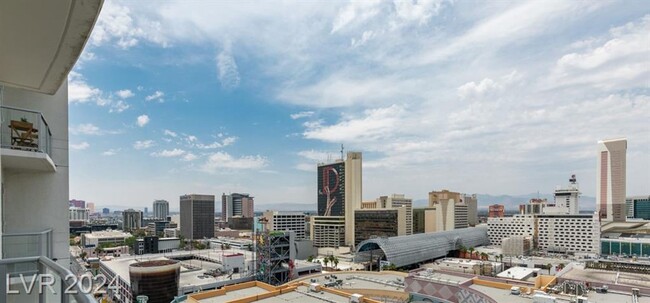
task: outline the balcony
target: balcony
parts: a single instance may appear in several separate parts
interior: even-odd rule
[[[0,259],[0,302],[13,303],[78,303],[93,303],[97,302],[92,295],[88,294],[87,284],[76,282],[84,279],[79,279],[69,270],[63,267],[47,257],[41,256],[25,257],[9,259]],[[91,288],[94,288],[91,281],[90,283]]]
[[[52,135],[49,127],[43,115],[39,112],[5,106],[0,106],[1,115],[0,126],[0,139],[2,162],[2,168],[8,170],[51,172],[56,172],[56,167],[51,158]]]

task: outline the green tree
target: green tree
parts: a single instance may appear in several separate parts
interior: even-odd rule
[[[483,252],[481,252],[480,255],[482,260],[488,260],[488,256],[489,257],[487,253]]]
[[[474,253],[475,249],[474,247],[470,247],[468,250],[468,251],[470,254],[470,258],[473,259],[474,257]]]
[[[84,252],[81,252],[79,256],[81,259],[85,261],[87,256],[87,254],[84,250]]]
[[[314,256],[310,255],[309,257],[308,255],[307,262],[312,262],[314,260]]]
[[[325,266],[326,268],[329,262],[329,257],[325,257],[324,259],[323,257],[323,262]]]
[[[339,263],[339,259],[337,257],[333,256],[332,255],[332,260],[331,260],[334,265],[334,268],[338,268],[337,267]]]
[[[549,263],[546,265],[550,276],[551,272],[550,274],[551,271],[551,267],[554,266],[550,263]]]
[[[133,236],[125,238],[124,243],[127,246],[131,248],[133,248],[136,241],[137,240],[135,236]]]
[[[97,255],[98,257],[100,254],[101,253],[105,250],[100,246],[99,246],[95,248],[95,252]]]
[[[181,235],[179,235],[179,238],[178,236],[180,242],[179,243],[179,247],[180,249],[184,249],[186,246],[185,237]]]

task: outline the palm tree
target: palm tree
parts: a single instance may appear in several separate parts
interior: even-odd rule
[[[327,265],[329,262],[329,257],[325,257],[324,259],[323,257],[323,262],[325,266],[326,268],[327,266]]]
[[[470,259],[473,259],[474,257],[474,251],[475,251],[474,247],[470,247],[468,250],[470,254]]]
[[[463,246],[461,244],[460,250],[459,248],[460,254],[459,258],[460,257],[463,258],[467,257],[466,256],[467,249]]]
[[[484,252],[482,252],[480,253],[481,259],[482,260],[488,260],[488,254]]]
[[[308,255],[307,262],[312,262],[314,258],[311,254],[309,257]]]
[[[550,276],[550,272],[552,265],[551,263],[548,263],[547,266],[549,274]]]
[[[332,257],[332,263],[333,263],[335,268],[337,268],[339,261],[339,259],[337,257],[333,256]]]

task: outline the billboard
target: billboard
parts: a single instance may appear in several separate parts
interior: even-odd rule
[[[318,216],[345,216],[345,162],[337,162],[335,163],[318,166],[318,183]]]

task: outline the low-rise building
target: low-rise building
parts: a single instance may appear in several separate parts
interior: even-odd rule
[[[501,246],[503,255],[508,256],[524,256],[529,255],[534,245],[533,241],[533,237],[529,236],[523,236],[516,235],[507,237],[502,240],[502,244]]]
[[[81,245],[86,248],[91,247],[97,247],[103,244],[110,244],[114,245],[123,244],[125,239],[133,236],[129,233],[119,230],[107,230],[103,231],[81,234]]]
[[[367,209],[355,210],[355,245],[356,245],[365,240],[376,237],[390,237],[407,235],[407,226],[410,222],[406,220],[407,207],[398,207],[396,208],[372,209]]]
[[[134,245],[135,246],[133,251],[137,255],[158,253],[169,252],[176,250],[180,247],[180,238],[160,238],[156,236],[147,236],[141,239],[137,239]]]
[[[338,247],[345,246],[345,216],[312,216],[310,224],[310,232],[314,247]]]

